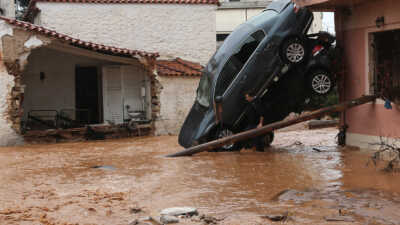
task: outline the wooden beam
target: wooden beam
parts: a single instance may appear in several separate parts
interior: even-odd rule
[[[220,147],[229,143],[233,143],[244,140],[264,135],[272,131],[293,125],[302,122],[319,117],[329,114],[333,112],[340,112],[346,109],[350,108],[370,102],[374,101],[376,98],[376,96],[364,96],[357,99],[341,103],[336,105],[323,108],[310,113],[306,114],[294,119],[285,121],[281,121],[266,125],[260,128],[257,128],[240,133],[220,139],[216,140],[189,148],[179,152],[172,154],[166,156],[171,157],[190,156],[197,153],[214,149]]]
[[[45,46],[47,48],[79,56],[82,56],[110,62],[125,64],[130,65],[142,65],[142,64],[139,60],[139,58],[132,58],[122,57],[105,54],[99,53],[94,51],[76,47],[58,42],[53,41],[52,44]]]

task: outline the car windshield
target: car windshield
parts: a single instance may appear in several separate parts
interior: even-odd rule
[[[203,106],[208,108],[210,105],[210,92],[211,85],[210,80],[208,74],[203,72],[202,76],[200,80],[199,85],[197,89],[197,94],[196,99],[199,104]]]

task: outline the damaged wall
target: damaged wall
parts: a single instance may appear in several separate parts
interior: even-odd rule
[[[22,143],[22,139],[20,135],[21,117],[23,112],[21,106],[23,89],[21,87],[21,79],[23,67],[26,65],[26,60],[31,49],[43,44],[49,43],[49,39],[43,38],[34,40],[30,39],[31,35],[27,32],[15,29],[1,20],[0,25],[1,50],[0,77],[0,146],[14,145]]]
[[[158,77],[163,88],[160,94],[160,99],[162,103],[161,111],[160,115],[162,116],[155,123],[157,135],[177,135],[187,115],[193,104],[195,99],[197,86],[199,82],[200,77],[185,77],[163,76]]]
[[[81,39],[109,45],[133,49],[138,49],[153,52],[159,52],[162,57],[173,56],[173,58],[178,57],[205,64],[216,49],[216,42],[215,38],[216,30],[215,5],[205,4],[104,4],[78,3],[65,3],[37,2],[36,5],[41,11],[36,18],[35,23]]]

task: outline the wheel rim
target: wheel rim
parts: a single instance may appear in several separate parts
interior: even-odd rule
[[[325,74],[318,74],[314,76],[312,80],[312,87],[315,92],[319,94],[325,94],[330,90],[331,86],[331,81],[329,77]]]
[[[303,60],[305,52],[303,45],[299,43],[291,43],[287,48],[286,52],[286,56],[289,61],[293,63],[297,63]]]
[[[233,135],[233,132],[231,130],[225,129],[223,130],[221,130],[218,135],[218,139],[219,139]],[[227,144],[221,147],[224,149],[227,150],[231,149],[234,145],[232,142],[231,144]]]

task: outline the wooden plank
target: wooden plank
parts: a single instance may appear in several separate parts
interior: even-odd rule
[[[308,128],[311,129],[318,129],[332,127],[337,127],[339,125],[339,121],[337,120],[312,120],[308,122]]]
[[[333,112],[340,112],[352,107],[364,104],[375,100],[377,96],[364,96],[357,99],[352,100],[341,103],[336,105],[323,108],[290,120],[285,121],[281,121],[266,125],[260,128],[257,128],[240,133],[220,139],[216,140],[189,148],[179,152],[172,154],[166,156],[171,157],[190,156],[197,153],[214,149],[220,147],[229,143],[232,143],[264,135],[272,131],[306,121],[329,114]]]

